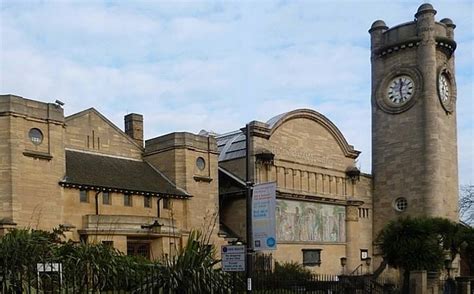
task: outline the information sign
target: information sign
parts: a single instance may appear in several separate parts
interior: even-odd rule
[[[245,271],[245,253],[246,249],[244,245],[229,245],[227,246],[222,246],[221,249],[222,266],[222,270],[228,272],[240,272]]]
[[[255,251],[270,250],[275,250],[277,245],[276,234],[276,222],[275,218],[276,196],[276,183],[274,182],[268,183],[258,184],[253,187],[252,208],[252,225],[253,247]]]

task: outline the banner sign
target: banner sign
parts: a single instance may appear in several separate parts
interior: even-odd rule
[[[245,253],[246,249],[244,245],[229,245],[227,246],[222,246],[221,249],[222,266],[222,270],[228,272],[232,272],[245,271]]]
[[[255,251],[270,250],[276,250],[276,222],[275,218],[276,196],[276,185],[275,181],[270,183],[257,184],[253,187],[252,208],[252,215],[253,247]]]

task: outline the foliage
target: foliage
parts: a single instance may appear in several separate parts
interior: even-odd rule
[[[10,287],[21,292],[22,287],[21,281],[25,279],[31,280],[29,284],[38,285],[48,283],[49,287],[57,287],[59,280],[47,275],[38,279],[36,265],[40,264],[61,263],[62,267],[63,278],[72,292],[88,289],[104,289],[124,288],[124,284],[129,288],[138,287],[138,280],[148,272],[150,262],[132,257],[125,256],[111,247],[101,244],[91,244],[68,242],[63,242],[59,239],[63,231],[57,230],[50,232],[28,229],[13,229],[0,239],[0,267],[7,271],[4,273]]]
[[[474,229],[442,218],[418,217],[420,218],[404,218],[393,221],[386,225],[379,235],[377,240],[383,253],[384,262],[394,267],[398,267],[404,269],[404,290],[407,291],[407,287],[409,272],[413,270],[420,270],[437,271],[443,268],[446,262],[452,262],[459,253],[463,252],[469,263],[471,268],[474,268]]]
[[[80,291],[87,288],[104,290],[116,288],[122,289],[126,286],[129,288],[134,286],[137,287],[138,283],[147,272],[147,267],[145,266],[151,262],[135,257],[125,256],[115,249],[109,246],[101,244],[80,244],[69,242],[58,248],[57,255],[63,264],[63,268],[68,284]]]
[[[282,263],[276,262],[274,271],[273,275],[275,280],[279,280],[302,281],[307,281],[311,279],[312,275],[311,271],[306,268],[302,265],[295,262],[288,262]]]
[[[441,241],[435,230],[433,219],[429,218],[403,218],[389,223],[385,226],[378,237],[378,241],[384,257],[388,264],[396,268],[400,267],[407,271],[416,270],[428,270],[435,271],[442,268],[444,260],[443,248],[440,243]]]
[[[189,237],[186,245],[183,249],[179,250],[177,255],[172,257],[165,257],[164,279],[165,287],[177,293],[228,293],[230,290],[230,276],[220,269],[215,268],[216,264],[220,261],[215,258],[216,251],[214,246],[209,244],[210,234],[203,234],[199,231],[192,231]]]
[[[56,288],[59,281],[47,275],[43,278],[38,279],[36,275],[36,263],[53,263],[58,262],[62,263],[63,280],[71,292],[81,292],[94,289],[104,291],[117,289],[137,291],[164,288],[176,293],[230,293],[229,275],[214,266],[220,261],[215,258],[215,246],[208,245],[211,233],[203,234],[198,231],[191,232],[185,248],[179,250],[177,256],[165,258],[164,264],[155,263],[140,257],[126,256],[112,247],[102,244],[92,244],[68,242],[61,242],[59,237],[62,232],[56,230],[51,233],[43,231],[26,229],[14,229],[0,239],[0,270],[4,269],[8,287],[20,293],[24,286],[21,282],[26,277],[32,285],[47,284]]]
[[[7,281],[9,281],[11,287],[21,292],[21,283],[22,277],[31,275],[35,277],[37,263],[44,263],[55,257],[55,251],[59,243],[59,239],[56,233],[51,233],[39,230],[18,229],[14,229],[0,239],[0,266],[9,269],[4,274]]]
[[[42,262],[46,259],[54,256],[55,249],[59,241],[55,234],[40,230],[14,229],[0,239],[0,257],[5,264],[18,265],[18,266],[28,264]]]
[[[463,227],[461,238],[462,241],[461,246],[461,250],[463,258],[465,258],[468,265],[470,269],[470,276],[474,275],[474,228],[472,227]]]

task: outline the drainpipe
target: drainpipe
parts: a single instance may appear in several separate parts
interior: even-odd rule
[[[99,209],[98,196],[101,192],[102,191],[97,191],[95,194],[95,214],[98,215],[99,215]]]
[[[163,198],[162,197],[158,197],[157,204],[157,218],[158,218],[162,217],[159,215],[161,214],[160,211],[160,202]]]

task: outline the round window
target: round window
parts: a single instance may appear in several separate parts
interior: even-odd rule
[[[37,145],[41,144],[43,140],[43,136],[42,132],[38,129],[36,128],[32,128],[29,132],[29,137],[33,144]]]
[[[199,156],[196,160],[196,165],[199,170],[204,170],[205,166],[205,162],[204,158],[200,157]]]
[[[395,203],[395,208],[396,210],[401,212],[406,210],[408,205],[407,200],[406,198],[401,197],[396,199],[394,205]]]

